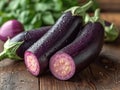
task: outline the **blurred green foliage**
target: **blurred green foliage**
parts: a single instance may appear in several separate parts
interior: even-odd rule
[[[76,0],[1,0],[0,3],[0,25],[1,25],[8,20],[12,19],[16,19],[20,21],[20,22],[24,24],[25,30],[29,30],[35,28],[36,28],[47,25],[53,25],[58,18],[59,18],[63,11],[73,6],[74,6],[78,5],[78,1]]]

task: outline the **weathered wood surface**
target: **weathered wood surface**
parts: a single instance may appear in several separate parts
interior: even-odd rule
[[[107,12],[105,11],[110,12],[117,12],[115,11],[120,12],[120,0],[96,0],[96,1],[98,4],[101,10]],[[82,3],[87,1],[89,0],[78,0],[79,3]]]
[[[23,62],[17,62],[7,59],[5,60],[0,62],[0,90],[39,90],[38,78],[33,77],[33,76],[28,73]],[[0,44],[0,52],[2,49],[3,44],[1,41]]]
[[[112,12],[116,11],[120,11],[120,0],[96,0],[99,4],[101,9],[104,11],[114,11]]]
[[[120,90],[120,37],[117,42],[113,44],[104,44],[104,46],[98,59],[88,67],[84,70],[76,75],[71,80],[67,81],[60,81],[54,78],[49,72],[46,74],[38,78],[33,76],[27,71],[23,62],[17,62],[9,60],[5,60],[0,62],[0,90]],[[120,30],[120,13],[102,13],[101,16],[104,19],[115,23],[118,27]],[[0,44],[0,52],[2,49],[3,44],[1,41]]]

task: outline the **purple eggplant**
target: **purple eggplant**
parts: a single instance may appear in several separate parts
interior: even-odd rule
[[[81,17],[73,16],[70,12],[66,12],[68,13],[63,14],[53,27],[41,38],[26,51],[25,52],[25,63],[28,69],[33,75],[37,76],[44,71],[41,70],[45,70],[46,67],[48,66],[48,61],[46,59],[42,59],[46,57],[45,53],[46,54],[50,49],[51,51],[49,52],[54,53],[55,49],[60,49],[60,48],[63,44],[62,43],[66,42],[67,37],[69,37],[69,36],[75,29],[79,24],[80,22],[79,18]],[[33,68],[35,68],[36,66],[37,70]],[[35,64],[37,63],[38,65]],[[54,49],[52,49],[53,47]],[[43,69],[41,68],[45,68]]]
[[[3,53],[2,51],[0,54],[0,61],[6,58],[9,58],[13,60],[23,60],[25,50],[26,50],[34,43],[46,33],[51,27],[52,26],[45,26],[47,27],[42,27],[38,29],[31,30],[22,32],[11,39],[9,39],[5,42],[4,47]]]
[[[65,47],[58,51],[52,56],[50,60],[49,65],[50,70],[55,77],[61,80],[67,80],[71,78],[75,73],[82,70],[86,67],[93,61],[95,60],[95,59],[99,54],[103,45],[104,35],[104,29],[102,25],[98,22],[93,22],[95,23],[89,23],[86,25],[85,26],[81,33],[73,42],[69,44]]]
[[[16,20],[10,20],[6,22],[1,26],[0,33],[0,39],[5,42],[8,38],[11,38],[24,31],[24,27],[22,23]]]
[[[89,2],[85,5],[81,7],[74,7],[64,12],[63,14],[53,26],[47,33],[34,44],[27,50],[26,51],[24,56],[25,64],[29,72],[35,76],[38,76],[45,72],[48,66],[49,59],[46,58],[49,58],[49,54],[50,55],[56,51],[57,50],[58,50],[68,43],[65,43],[67,38],[69,37],[79,24],[82,18],[82,16],[80,15],[79,15],[81,12],[83,16],[83,14],[88,8],[90,8],[93,3],[92,2],[91,0],[90,2]],[[64,42],[64,45],[63,44]]]

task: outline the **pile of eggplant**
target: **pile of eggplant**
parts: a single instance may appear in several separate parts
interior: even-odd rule
[[[98,15],[99,11],[100,10],[96,10],[95,15],[96,16],[91,17],[85,12],[91,7],[93,3],[92,0],[90,0],[88,3],[82,6],[76,6],[69,9],[64,12],[63,14],[56,22],[53,26],[48,26],[42,27],[36,30],[34,30],[23,32],[10,39],[7,40],[4,45],[4,50],[0,55],[0,60],[2,60],[6,58],[9,58],[13,60],[24,60],[26,67],[31,74],[35,76],[39,76],[44,73],[48,70],[58,79],[61,80],[68,80],[73,77],[75,73],[79,72],[85,68],[92,62],[96,59],[100,52],[102,48],[104,42],[105,32],[104,34],[105,28],[104,20],[103,22]]]

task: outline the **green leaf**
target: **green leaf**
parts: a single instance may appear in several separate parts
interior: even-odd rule
[[[63,10],[65,10],[73,6],[77,6],[78,4],[78,0],[64,0],[63,3]]]
[[[30,0],[20,0],[20,8],[23,10],[31,8],[29,7],[31,6],[35,3],[31,3],[33,2]],[[32,8],[33,8],[34,7],[32,7]]]
[[[52,14],[50,13],[52,12],[44,12],[42,16],[43,22],[47,25],[51,25],[55,23],[53,22],[55,22]]]
[[[37,13],[39,14],[36,14],[34,18],[31,20],[31,24],[33,27],[34,28],[39,28],[42,24],[42,22],[41,13]]]
[[[44,11],[50,10],[54,7],[53,6],[51,3],[45,4],[47,3],[37,3],[35,6],[35,11],[39,11],[46,12]]]
[[[63,8],[63,4],[62,0],[53,0],[54,2],[54,10],[57,11],[61,11]]]
[[[14,0],[10,1],[10,2],[7,8],[6,9],[7,11],[11,11],[16,10],[19,6],[21,0]]]
[[[1,25],[5,22],[11,19],[15,19],[14,15],[11,11],[11,13],[8,13],[0,12],[0,25]]]
[[[61,13],[55,12],[53,14],[52,12],[54,19],[55,17],[55,21],[56,20],[61,16],[62,12]]]
[[[29,18],[28,15],[29,17],[30,11],[26,10],[28,11],[25,11],[21,12],[21,13],[18,18],[18,20],[19,20],[23,23],[25,24],[25,22],[26,24]]]
[[[98,0],[92,0],[93,2],[93,4],[89,10],[90,11],[94,12],[98,7],[99,9],[99,5],[97,1]],[[84,1],[80,1],[80,5],[84,5],[86,3],[90,1],[91,0],[86,0],[83,2]]]
[[[24,11],[22,11],[18,18],[18,20],[25,24],[29,23],[32,19],[34,17],[35,13],[34,11],[26,10]]]
[[[26,30],[39,27],[42,26],[54,24],[55,22],[60,16],[64,10],[69,8],[75,5],[78,5],[77,0],[1,0],[0,3],[0,7],[2,10],[0,13],[2,12],[2,15],[1,13],[0,16],[0,25],[1,25],[6,21],[12,19],[16,19],[23,23],[23,24],[25,28],[25,30]],[[8,7],[5,7],[6,6]]]
[[[34,26],[30,24],[25,24],[25,31],[27,31],[32,30]]]
[[[4,10],[5,5],[7,4],[8,0],[3,0],[1,1],[0,2],[0,11]]]

